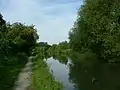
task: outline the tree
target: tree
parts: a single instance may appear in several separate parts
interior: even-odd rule
[[[7,35],[10,42],[10,47],[11,45],[12,49],[17,50],[17,53],[19,50],[19,52],[23,51],[21,52],[29,52],[34,46],[35,45],[38,38],[37,32],[33,25],[29,26],[19,23],[15,23],[11,25],[10,28],[10,29]]]
[[[8,45],[8,41],[6,36],[7,30],[6,25],[6,21],[4,20],[2,15],[0,13],[0,52],[1,56],[4,56],[8,50],[9,46]]]
[[[106,60],[110,60],[110,59],[114,60],[118,60],[120,56],[120,39],[119,41],[120,33],[120,21],[119,23],[120,17],[120,9],[119,4],[120,6],[120,1],[118,0],[85,0],[84,5],[80,8],[78,12],[78,16],[76,21],[73,27],[69,33],[70,45],[71,48],[75,51],[82,52],[89,51],[96,54],[98,57]]]
[[[39,37],[38,37],[36,29],[35,30],[34,25],[28,25],[30,26],[20,23],[17,22],[13,24],[7,23],[6,22],[3,18],[3,17],[0,13],[0,50],[1,56],[7,55],[7,53],[12,51],[12,53],[24,52],[29,53],[32,48],[34,48],[34,47],[36,44],[36,42]]]

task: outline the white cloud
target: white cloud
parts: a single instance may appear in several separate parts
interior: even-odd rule
[[[57,43],[64,40],[67,40],[68,36],[68,32],[72,26],[75,20],[76,20],[77,10],[78,6],[81,4],[80,1],[72,2],[64,4],[65,3],[59,4],[50,4],[46,2],[50,0],[46,0],[45,2],[41,2],[44,0],[39,1],[33,0],[9,0],[9,3],[7,3],[7,7],[5,7],[3,8],[4,5],[1,7],[0,8],[4,17],[7,21],[14,22],[19,22],[17,21],[28,24],[32,24],[36,25],[37,30],[40,35],[40,41],[46,41],[50,43]]]

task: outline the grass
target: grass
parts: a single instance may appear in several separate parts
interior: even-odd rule
[[[5,60],[4,65],[1,65],[0,70],[1,74],[0,72],[0,90],[12,90],[12,89],[14,85],[14,83],[21,69],[21,67],[22,69],[27,61],[27,56],[23,55],[13,55],[15,56],[10,55],[8,58],[8,61],[6,61]]]
[[[33,68],[32,83],[32,90],[62,90],[63,86],[62,88],[62,84],[55,80],[51,73],[49,72],[49,68],[47,66],[46,62],[41,58],[40,57],[42,56],[38,55],[34,57],[33,62]]]

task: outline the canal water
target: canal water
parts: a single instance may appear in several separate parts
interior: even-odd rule
[[[51,71],[52,72],[54,77],[55,77],[56,80],[60,81],[63,85],[65,89],[66,90],[74,90],[74,88],[73,83],[69,81],[69,62],[66,64],[61,63],[57,60],[53,59],[53,57],[52,57],[48,59],[47,62],[48,66],[50,67]]]
[[[60,57],[62,56],[56,57],[54,56],[47,59],[46,60],[46,61],[51,72],[55,78],[57,80],[63,84],[64,88],[64,90],[120,90],[120,64],[119,64],[103,63],[105,64],[98,62],[100,63],[93,62],[95,63],[89,63],[89,61],[85,62],[81,62],[81,60],[74,60],[68,57]],[[90,62],[92,62],[91,60]]]

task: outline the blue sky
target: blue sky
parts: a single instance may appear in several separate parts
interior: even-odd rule
[[[82,3],[82,1],[80,0],[0,0],[0,11],[4,17],[4,19],[12,23],[15,22],[20,22],[28,24],[34,24],[37,29],[38,33],[40,36],[40,41],[46,41],[51,44],[60,42],[61,41],[68,40],[68,33],[74,22],[76,20],[77,12],[78,9]]]

